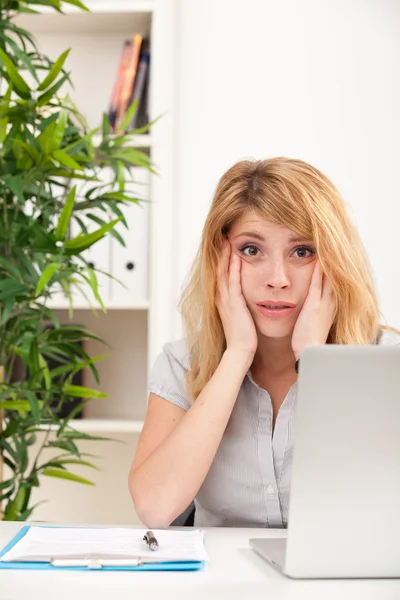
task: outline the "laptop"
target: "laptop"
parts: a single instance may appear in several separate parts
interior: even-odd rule
[[[400,346],[372,346],[326,345],[310,347],[304,350],[300,362],[295,423],[291,491],[286,539],[249,539],[250,546],[282,573],[293,578],[400,578]]]

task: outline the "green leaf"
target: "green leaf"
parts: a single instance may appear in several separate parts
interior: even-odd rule
[[[83,167],[70,156],[65,152],[62,150],[55,150],[52,155],[54,159],[55,159],[63,165],[68,167],[69,168],[77,170],[83,170]]]
[[[7,259],[3,256],[0,256],[0,267],[2,267],[16,278],[19,279],[21,275],[19,270]]]
[[[45,383],[45,389],[49,391],[51,388],[51,378],[50,373],[47,362],[46,361],[43,356],[39,353],[39,366],[42,372],[44,381]]]
[[[66,427],[69,426],[69,422],[87,405],[88,401],[86,400],[82,402],[81,402],[77,405],[69,412],[68,417],[64,419],[64,423],[61,427],[59,431],[61,437]]]
[[[35,293],[35,297],[40,296],[44,288],[48,283],[57,271],[63,266],[62,263],[51,263],[46,267],[39,280]]]
[[[4,520],[9,521],[16,521],[19,514],[24,503],[27,492],[27,488],[20,487],[14,500],[8,503],[4,515]]]
[[[2,502],[7,499],[11,497],[13,494],[15,490],[15,486],[11,487],[6,493],[2,494],[0,492],[0,502]]]
[[[25,440],[23,436],[14,435],[13,438],[17,453],[19,469],[21,473],[24,473],[27,468],[28,464],[28,460],[27,445]]]
[[[23,205],[25,202],[25,198],[23,194],[22,188],[23,176],[22,174],[14,175],[8,173],[4,175],[3,174],[2,178],[6,184],[9,189],[14,193]]]
[[[70,4],[79,8],[80,8],[85,11],[90,12],[90,9],[83,4],[83,3],[78,0],[61,0],[64,2],[68,4]]]
[[[66,110],[61,110],[56,125],[54,132],[54,142],[57,148],[59,148],[63,139],[68,120],[68,115]]]
[[[40,12],[33,9],[28,8],[29,7],[19,6],[19,10],[21,13],[36,14],[40,14]]]
[[[53,65],[45,79],[42,82],[37,89],[38,91],[42,91],[46,89],[51,85],[58,75],[62,69],[66,59],[71,49],[69,49],[62,53]]]
[[[92,290],[94,296],[104,312],[106,312],[106,309],[98,290],[98,283],[97,278],[95,272],[92,268],[88,268],[88,273],[89,277],[87,278],[83,275],[82,275],[84,279],[88,282]]]
[[[85,135],[82,136],[67,146],[64,147],[64,151],[68,152],[73,149],[77,147],[84,146],[87,142],[89,145],[92,141],[92,137],[98,133],[100,129],[100,128],[97,127]]]
[[[2,49],[0,49],[0,57],[4,65],[10,79],[13,85],[13,88],[20,97],[25,99],[29,99],[31,91],[29,87],[21,76],[20,76],[16,67],[12,61]]]
[[[35,41],[31,33],[25,29],[14,25],[8,18],[7,23],[7,29],[14,32],[19,38],[25,52],[27,51],[26,48],[25,40],[28,40],[37,53],[38,51],[36,46]]]
[[[4,449],[11,457],[16,465],[18,465],[18,456],[15,450],[11,445],[11,444],[7,442],[4,438],[0,438],[0,447]],[[6,458],[4,455],[4,451],[3,454],[3,458],[6,463]],[[18,468],[20,467],[15,467]]]
[[[137,135],[143,134],[148,132],[154,124],[164,116],[165,115],[161,114],[153,120],[142,127],[140,128],[135,129],[130,132],[129,133],[134,136]]]
[[[57,240],[64,240],[67,233],[71,215],[74,207],[75,202],[76,190],[76,186],[74,186],[69,193],[66,201],[63,207],[58,223],[55,234]]]
[[[49,447],[54,447],[62,449],[67,451],[72,454],[73,454],[79,458],[80,458],[80,454],[79,450],[72,440],[64,440],[58,439],[56,440],[51,441],[46,445]]]
[[[148,155],[144,152],[138,149],[132,148],[122,148],[112,156],[115,158],[129,162],[131,165],[142,166],[147,168],[150,170],[151,161]]]
[[[61,6],[61,1],[59,0],[27,0],[34,3],[32,4],[37,4],[45,6],[50,6],[54,8],[58,12],[62,13]]]
[[[9,121],[9,117],[10,116],[6,115],[0,118],[0,143],[3,143],[6,137],[7,129],[7,125]],[[10,83],[6,92],[3,97],[3,99],[0,103],[0,107],[4,109],[8,109],[11,96],[12,88],[12,84]]]
[[[20,50],[17,44],[9,37],[5,36],[4,41],[9,45],[13,52],[17,60],[21,62],[31,74],[38,83],[37,71],[31,61],[29,55],[25,52]]]
[[[48,104],[49,102],[57,92],[67,79],[69,79],[69,75],[68,73],[61,77],[54,85],[41,95],[39,97],[37,101],[38,106],[41,107]]]
[[[77,459],[71,459],[65,458],[67,459],[60,459],[51,461],[52,465],[51,466],[57,465],[75,464],[88,467],[96,470],[101,471],[102,469],[96,465],[88,461]]]
[[[94,483],[84,478],[77,475],[61,469],[52,468],[48,468],[42,471],[42,475],[49,477],[53,477],[73,481],[87,485],[95,485]]]
[[[2,482],[0,480],[0,490],[4,490],[14,485],[15,485],[15,480],[12,478],[9,479]]]
[[[25,364],[28,365],[29,363],[30,353],[32,344],[34,340],[34,336],[32,332],[30,331],[25,331],[22,342],[21,347],[21,357]]]
[[[123,247],[127,247],[126,246],[125,242],[119,232],[118,232],[115,228],[110,231],[110,235],[116,239]],[[104,225],[106,222],[102,219],[95,215],[87,212],[86,216],[93,221],[99,225]]]
[[[138,100],[135,100],[129,107],[119,127],[120,132],[121,131],[125,131],[130,123],[133,117],[136,112],[138,104]]]
[[[79,253],[90,247],[95,243],[104,237],[104,235],[114,227],[121,219],[119,218],[112,221],[98,230],[94,232],[87,235],[79,236],[72,240],[68,240],[65,244],[65,248],[68,253],[74,254]]]
[[[19,147],[25,151],[33,161],[34,164],[38,164],[40,162],[41,156],[37,150],[36,149],[36,148],[20,139],[16,139],[14,143],[14,145],[17,149]]]
[[[78,179],[86,181],[91,181],[98,182],[99,180],[96,176],[90,177],[87,173],[83,174],[79,173],[72,173],[71,171],[67,171],[62,169],[57,169],[55,174],[54,172],[53,174],[63,178],[70,179]]]
[[[39,403],[35,393],[29,390],[26,390],[25,392],[29,402],[33,418],[35,423],[39,425],[40,421],[41,413]]]
[[[102,436],[95,436],[83,432],[79,432],[75,430],[66,430],[63,435],[64,439],[84,440],[93,441],[111,441],[120,443],[124,443],[123,440],[119,440],[114,438],[110,438]]]
[[[24,521],[28,520],[31,515],[37,506],[47,501],[43,501],[36,503],[34,506],[29,509],[22,511],[19,515],[17,519],[17,521]]]
[[[3,460],[5,464],[9,467],[9,469],[15,473],[17,470],[17,465],[11,461],[8,457],[3,454]]]
[[[30,404],[28,401],[22,400],[9,400],[11,401],[0,402],[0,409],[7,410],[14,410],[19,412],[22,413],[30,412],[31,408]]]
[[[24,293],[27,293],[29,289],[28,287],[24,285],[14,284],[11,288],[11,286],[0,293],[0,300],[4,300],[7,298],[13,297],[14,301],[17,296],[19,296]]]
[[[106,113],[103,113],[102,118],[102,136],[103,140],[107,138],[110,134],[111,132],[110,123],[108,117]]]
[[[20,423],[18,419],[13,419],[15,420],[10,421],[7,426],[5,430],[1,432],[0,437],[7,438],[11,436],[19,429],[20,425]],[[2,405],[0,403],[0,411]]]
[[[14,279],[10,279],[6,278],[2,279],[0,277],[0,290],[5,290],[14,288],[17,286],[21,285],[20,283],[15,281]]]
[[[98,399],[103,398],[109,398],[108,394],[106,394],[97,390],[81,386],[73,385],[66,384],[64,387],[64,391],[66,395],[74,397],[89,398],[94,398]]]
[[[14,297],[11,296],[5,300],[4,306],[4,310],[2,311],[0,325],[3,326],[7,321],[11,315],[14,307]]]
[[[138,204],[139,202],[138,198],[133,198],[123,193],[114,191],[115,192],[110,192],[103,194],[102,195],[98,197],[98,199],[111,200],[118,200],[118,201],[134,203]]]

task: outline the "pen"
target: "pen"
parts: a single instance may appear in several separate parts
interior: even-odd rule
[[[159,546],[158,542],[154,534],[151,530],[148,530],[144,536],[143,540],[144,540],[148,543],[150,551],[151,550],[157,550]]]

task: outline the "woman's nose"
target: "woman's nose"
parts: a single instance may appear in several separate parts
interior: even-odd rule
[[[283,289],[289,287],[290,282],[286,266],[282,261],[271,261],[268,266],[265,267],[264,274],[265,274],[264,281],[268,288],[273,289]]]

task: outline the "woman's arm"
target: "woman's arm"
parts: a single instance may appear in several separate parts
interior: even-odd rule
[[[129,476],[129,487],[138,517],[147,527],[158,528],[168,527],[173,520],[184,511],[196,495],[206,476],[216,453],[238,395],[242,382],[253,359],[252,353],[247,354],[242,351],[226,350],[216,371],[190,409],[186,412],[181,408],[154,394],[150,394],[148,409],[144,426]]]
[[[253,360],[257,345],[257,334],[254,322],[245,302],[241,287],[241,260],[232,250],[230,243],[225,240],[218,268],[218,284],[216,304],[223,326],[227,348],[214,374],[187,412],[154,394],[150,395],[148,412],[136,455],[129,477],[129,487],[138,516],[147,527],[161,528],[169,526],[172,521],[185,510],[195,497],[209,470],[228,422],[244,378]]]

